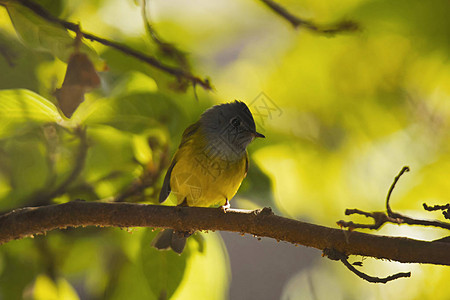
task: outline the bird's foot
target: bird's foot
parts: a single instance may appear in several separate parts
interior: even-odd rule
[[[228,199],[226,199],[226,201],[224,205],[220,207],[225,214],[227,210],[230,209],[230,204]]]

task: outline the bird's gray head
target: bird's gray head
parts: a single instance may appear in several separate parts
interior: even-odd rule
[[[254,119],[250,111],[245,103],[238,101],[233,102],[214,106],[203,113],[200,119],[208,145],[212,148],[212,152],[220,155],[229,160],[239,159],[244,155],[246,148],[255,137],[265,137],[256,131]]]

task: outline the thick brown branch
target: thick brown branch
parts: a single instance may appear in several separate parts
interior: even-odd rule
[[[65,20],[60,19],[50,14],[45,8],[34,2],[27,0],[15,0],[22,5],[32,10],[33,12],[49,22],[61,25],[68,30],[81,33],[85,38],[115,49],[127,55],[131,56],[148,64],[158,69],[174,76],[178,79],[184,79],[192,83],[194,86],[199,85],[207,90],[211,90],[212,88],[211,84],[208,79],[202,79],[181,68],[178,68],[164,64],[154,57],[148,55],[131,48],[123,44],[99,37],[93,34],[82,31],[79,25]]]
[[[273,215],[270,209],[265,209],[256,211],[228,210],[224,213],[223,209],[191,207],[174,207],[125,203],[108,203],[76,201],[69,203],[32,208],[17,209],[0,217],[0,244],[56,229],[84,226],[147,227],[173,228],[181,231],[204,230],[219,230],[253,234],[262,237],[266,237],[319,249],[332,248],[347,255],[359,255],[392,260],[407,263],[426,263],[442,265],[450,265],[450,243],[423,241],[397,237],[380,236],[356,232],[349,232],[285,218]]]
[[[272,11],[280,16],[286,20],[295,28],[303,27],[315,32],[325,34],[333,34],[343,32],[347,32],[359,30],[359,25],[354,22],[350,21],[341,21],[337,23],[330,25],[326,26],[318,25],[310,21],[302,19],[294,15],[282,6],[271,0],[261,0],[265,5],[269,7]]]

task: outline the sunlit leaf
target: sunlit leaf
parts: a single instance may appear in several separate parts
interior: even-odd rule
[[[127,94],[136,93],[149,93],[147,92],[153,93],[157,92],[158,88],[154,79],[138,71],[128,71],[123,75],[115,85],[111,92],[111,96],[115,97],[119,97]]]
[[[5,50],[0,51],[0,71],[0,89],[13,89],[18,88],[23,89],[38,90],[39,82],[40,81],[34,73],[35,68],[42,62],[49,59],[48,55],[42,54],[38,54],[27,48],[21,43],[17,37],[5,30],[0,29],[0,47]],[[3,15],[0,10],[0,18],[8,18],[8,14]]]
[[[182,283],[173,298],[178,300],[197,299],[212,299],[223,300],[228,299],[228,295],[229,285],[231,280],[230,275],[228,256],[225,246],[219,234],[211,232],[206,234],[200,233],[196,235],[202,235],[203,245],[199,245],[197,240],[189,239],[187,246],[191,252],[191,256],[188,259],[184,278]]]
[[[0,275],[0,291],[3,299],[20,299],[23,297],[26,287],[32,285],[34,279],[39,273],[38,267],[35,263],[39,256],[33,244],[33,240],[26,239],[16,243],[11,243],[2,247],[2,267]],[[27,269],[27,273],[23,271]]]
[[[5,176],[8,176],[8,181],[10,188],[9,192],[0,202],[0,207],[9,208],[19,205],[35,192],[44,187],[49,175],[47,162],[45,156],[46,150],[41,139],[33,137],[28,134],[19,138],[15,138],[0,144],[0,149],[3,153],[2,154],[0,170]],[[40,129],[30,132],[35,134],[39,133]],[[34,173],[34,177],[29,175]]]
[[[93,103],[88,107],[87,105],[81,106],[78,113],[80,117],[85,118],[85,124],[106,124],[121,130],[136,133],[141,133],[150,127],[158,127],[165,124],[171,132],[179,132],[182,125],[187,125],[182,123],[184,116],[171,99],[158,93],[135,93],[124,95],[119,97],[100,99]]]
[[[56,282],[52,281],[51,279],[44,275],[39,275],[36,279],[33,289],[33,299],[38,300],[57,300],[61,299],[70,300],[75,300],[79,299],[79,298],[73,287],[64,279],[62,278],[57,279]]]
[[[150,242],[156,235],[149,230],[147,232],[142,238],[141,251],[142,268],[151,291],[159,299],[169,299],[177,289],[185,273],[186,262],[189,257],[189,252],[187,251],[180,255],[172,251],[160,251],[150,246]]]
[[[63,61],[67,61],[73,50],[74,38],[70,36],[66,29],[59,25],[47,21],[38,16],[30,10],[14,2],[9,2],[7,5],[7,9],[15,29],[18,34],[27,45],[35,50],[48,51]],[[92,59],[96,59],[97,56],[93,50],[85,44],[81,44],[80,51],[88,54]]]
[[[61,120],[61,118],[54,104],[38,95],[28,90],[2,90],[0,93],[0,137],[3,137],[7,135],[12,135],[26,127],[40,125],[51,122],[57,122]]]
[[[130,299],[139,299],[158,300],[164,298],[159,298],[151,293],[153,292],[149,288],[145,275],[143,274],[141,266],[136,264],[126,264],[120,271],[117,275],[117,282],[111,288],[112,291],[103,296],[113,300]]]
[[[140,136],[136,135],[133,138],[133,146],[135,158],[142,164],[147,164],[152,158],[152,153],[147,140],[144,136]]]
[[[100,197],[109,197],[114,196],[122,189],[130,183],[133,179],[139,176],[140,166],[134,161],[133,142],[133,137],[130,133],[123,132],[109,126],[91,126],[88,131],[88,137],[93,141],[89,149],[89,154],[86,161],[86,166],[83,173],[86,179],[95,183],[94,188]]]

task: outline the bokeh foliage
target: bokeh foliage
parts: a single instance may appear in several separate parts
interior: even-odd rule
[[[394,192],[393,208],[423,218],[438,217],[421,211],[421,203],[442,204],[450,202],[450,186],[447,175],[450,168],[450,73],[449,54],[450,21],[446,13],[450,7],[446,0],[420,1],[278,1],[296,14],[325,24],[347,18],[357,21],[362,29],[358,33],[323,36],[303,29],[295,30],[257,1],[186,1],[150,1],[150,17],[159,35],[186,52],[195,72],[209,75],[216,89],[213,93],[197,89],[199,101],[190,87],[183,94],[174,78],[115,50],[85,40],[83,48],[101,71],[107,63],[109,71],[101,73],[102,87],[86,95],[86,100],[69,120],[62,118],[55,105],[54,89],[61,86],[73,36],[18,6],[8,12],[0,6],[0,208],[4,211],[29,205],[63,202],[80,198],[87,201],[110,200],[127,190],[139,176],[156,170],[165,152],[173,153],[184,129],[212,104],[240,98],[250,105],[260,129],[268,138],[251,144],[251,169],[232,205],[247,208],[271,205],[280,214],[330,226],[343,216],[344,209],[356,207],[368,210],[381,210],[386,192],[393,178],[404,164],[413,170],[403,178]],[[103,229],[91,228],[50,232],[47,236],[11,242],[0,247],[0,298],[75,299],[81,298],[136,299],[159,299],[172,296],[176,299],[226,299],[230,280],[227,254],[220,238],[216,233],[200,234],[189,240],[186,252],[181,257],[169,252],[158,252],[149,246],[154,233],[149,229]],[[301,271],[286,284],[283,298],[309,299],[312,279],[317,291],[322,286],[332,287],[334,299],[357,299],[366,294],[370,300],[394,297],[401,299],[446,299],[445,287],[450,277],[449,269],[430,266],[404,266],[367,260],[364,265],[369,273],[386,274],[403,270],[413,270],[413,277],[383,286],[368,285],[337,266],[326,261],[317,264],[314,270]],[[161,52],[145,31],[138,1],[47,1],[38,1],[54,14],[81,24],[84,30],[119,41],[172,64],[177,62]],[[415,228],[387,227],[381,230],[382,234],[402,235],[429,240],[441,237],[443,232]],[[162,177],[157,175],[154,185],[144,191],[144,196],[127,200],[154,203]],[[83,156],[83,139],[77,128],[80,123],[86,128],[86,152]],[[62,185],[65,190],[47,198]],[[74,173],[75,177],[68,185],[64,181]],[[83,168],[73,171],[81,163]]]

